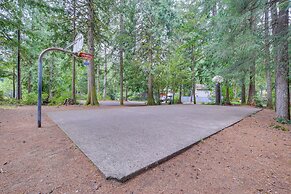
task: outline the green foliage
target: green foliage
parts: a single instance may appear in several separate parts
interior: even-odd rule
[[[27,105],[36,105],[38,100],[38,94],[36,93],[28,93],[30,94],[23,95],[23,100],[22,102]],[[47,96],[48,95],[42,95],[42,98],[43,100],[47,98]],[[45,96],[46,98],[44,98]]]
[[[255,103],[256,107],[263,108],[266,104],[266,102],[265,104],[261,96],[257,95],[256,95],[254,99],[255,99]]]
[[[4,92],[2,91],[0,91],[0,101],[4,100]]]
[[[276,118],[276,120],[278,123],[285,124],[291,124],[291,120],[287,120],[283,118]]]
[[[106,95],[105,99],[103,99],[103,97],[99,99],[105,100],[114,100],[112,99],[111,98],[111,97],[107,95]]]
[[[269,127],[271,127],[278,130],[285,131],[285,132],[289,131],[289,129],[283,126],[279,125],[272,125]]]
[[[60,95],[55,96],[49,100],[49,105],[63,105],[66,99],[69,99],[71,97],[71,93],[69,92],[63,92],[59,94]]]
[[[25,105],[36,105],[38,100],[38,94],[36,93],[31,93],[23,95],[23,99],[22,99],[21,103]],[[46,93],[42,93],[42,102],[46,102],[48,98],[48,94]]]
[[[179,96],[175,94],[174,99],[174,104],[177,104],[179,100]]]
[[[239,99],[233,99],[233,101],[231,101],[231,104],[234,105],[241,105],[241,103]]]
[[[204,105],[216,105],[215,102],[211,102],[209,103],[201,103]]]
[[[0,105],[2,106],[5,105],[3,106],[10,105],[21,105],[21,102],[13,98],[4,98],[4,99],[0,101]]]

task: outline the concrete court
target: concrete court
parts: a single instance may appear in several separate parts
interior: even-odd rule
[[[168,159],[174,156],[199,141],[223,129],[260,110],[255,108],[247,107],[236,107],[197,105],[172,105],[170,106],[153,106],[131,107],[108,109],[80,110],[75,110],[55,112],[48,113],[49,117],[54,121],[99,169],[108,179],[116,179],[119,181],[124,181],[148,168]]]
[[[120,106],[120,102],[118,101],[99,101],[99,105],[102,106]],[[133,101],[124,101],[124,106],[145,106],[146,104],[145,102]]]

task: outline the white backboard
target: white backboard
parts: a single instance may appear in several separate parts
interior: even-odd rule
[[[73,47],[73,51],[74,53],[76,52],[80,52],[82,50],[84,39],[82,34],[80,33],[78,34],[77,35],[75,39]]]

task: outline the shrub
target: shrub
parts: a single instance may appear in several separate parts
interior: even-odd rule
[[[284,127],[285,126],[277,125],[274,124],[269,126],[271,127],[278,130],[284,131],[286,131],[284,132],[289,131],[289,129]]]
[[[276,118],[276,120],[278,123],[285,124],[291,124],[291,120],[289,120],[282,118]]]
[[[263,108],[264,106],[264,102],[262,98],[257,95],[254,97],[256,107]]]
[[[202,105],[216,105],[216,103],[214,102],[202,102]]]
[[[0,99],[1,101],[4,100],[4,92],[2,91],[0,91]]]
[[[38,96],[38,94],[34,93],[30,93],[28,94],[27,94],[23,96],[23,100],[22,102],[27,105],[33,105],[37,104]]]
[[[19,101],[14,98],[6,98],[8,99],[4,98],[6,99],[3,98],[0,102],[0,105],[19,105],[20,104]]]
[[[29,93],[24,95],[23,98],[22,103],[26,105],[36,105],[38,100],[38,94],[33,92],[34,93]],[[48,94],[46,93],[42,93],[42,101],[45,102],[47,100],[48,96]]]
[[[55,96],[51,99],[49,101],[49,105],[62,105],[65,101],[67,99],[71,97],[71,93],[69,92],[65,92],[61,93],[59,94],[61,95]]]

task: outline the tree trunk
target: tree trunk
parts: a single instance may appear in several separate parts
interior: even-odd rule
[[[173,92],[172,100],[171,104],[175,104],[175,92]]]
[[[277,4],[278,0],[271,0],[271,18],[272,34],[273,49],[274,59],[275,64],[277,67],[278,61],[278,48],[277,48],[278,43],[277,39],[278,33],[277,27],[278,29],[278,18],[277,7],[276,2]]]
[[[241,83],[242,81],[241,85],[242,83],[241,88],[241,104],[245,104],[246,102],[246,89],[245,80],[245,76],[244,74]]]
[[[216,105],[220,105],[221,103],[221,88],[220,83],[216,83],[215,93],[216,99],[215,105],[216,103]]]
[[[123,41],[122,39],[120,43],[119,54],[120,70],[120,105],[122,105],[124,104],[123,89],[123,80],[124,82],[123,77],[124,63],[123,59],[124,51],[123,45]],[[123,13],[120,13],[120,34],[123,39],[123,37],[122,36],[124,32],[124,28]],[[120,0],[120,9],[124,4],[124,0]]]
[[[225,84],[226,84],[226,90],[225,101],[225,105],[230,105],[230,95],[229,88],[230,90],[229,86],[229,82],[227,80]]]
[[[100,84],[101,86],[100,81],[100,64],[96,64],[96,74],[97,78],[96,85],[97,97],[100,93]]]
[[[20,100],[22,98],[21,91],[21,71],[20,56],[21,58],[20,53],[20,48],[21,44],[20,40],[21,41],[20,35],[21,33],[19,28],[17,31],[18,42],[17,51],[17,100]]]
[[[161,105],[160,96],[160,91],[159,87],[158,87],[156,95],[156,100],[157,98],[156,103],[157,105]]]
[[[255,74],[256,68],[254,63],[253,63],[250,68],[250,80],[249,85],[248,100],[247,104],[250,105],[255,105],[255,91],[256,93],[255,84]]]
[[[267,4],[265,12],[265,19],[264,23],[265,31],[265,68],[266,74],[267,92],[267,108],[272,109],[272,82],[271,77],[272,79],[270,64],[270,47],[269,30],[269,9]]]
[[[191,56],[192,64],[192,90],[193,100],[193,104],[196,104],[196,84],[195,69],[195,60],[194,51],[194,47],[192,47],[192,58]]]
[[[197,104],[196,101],[196,86],[195,82],[193,82],[192,86],[192,90],[193,102],[192,100],[193,104]]]
[[[155,104],[154,100],[153,91],[153,77],[152,73],[153,57],[153,53],[152,48],[150,48],[149,55],[149,59],[150,65],[148,79],[148,89],[147,104],[149,105],[153,105]],[[150,39],[150,43],[151,45],[151,41]],[[151,40],[151,37],[150,38]]]
[[[273,58],[275,66],[276,68],[278,65],[278,34],[277,30],[278,26],[278,15],[277,6],[278,0],[272,0],[270,1],[271,5],[271,22],[272,32],[272,36],[273,54]],[[275,102],[276,100],[276,94],[275,96]],[[275,108],[276,110],[276,105]]]
[[[128,101],[128,86],[126,86],[125,95],[125,101]]]
[[[13,67],[12,81],[13,82],[12,85],[12,92],[13,90],[12,97],[15,98],[16,97],[15,93],[16,93],[15,78],[15,67]]]
[[[94,57],[90,62],[88,68],[88,93],[86,105],[97,105],[99,104],[97,98],[96,93],[95,78],[94,61]],[[88,17],[89,22],[88,31],[88,43],[89,53],[94,56],[95,49],[94,46],[94,17],[93,4],[93,0],[88,0],[88,8],[89,12]]]
[[[28,77],[28,84],[27,82],[28,86],[27,84],[27,90],[28,94],[31,93],[31,81],[32,77],[30,69],[28,73],[29,74]]]
[[[73,102],[71,103],[75,104],[76,102],[76,80],[75,82],[76,78],[76,61],[75,57],[73,57],[72,72],[72,98]]]
[[[193,101],[193,96],[192,95],[193,91],[191,87],[190,92],[190,103],[194,102]]]
[[[182,104],[182,85],[180,85],[179,90],[179,98],[177,104]]]
[[[289,70],[288,51],[288,4],[287,0],[280,0],[279,3],[280,3],[280,7],[278,21],[278,35],[280,36],[278,40],[278,62],[276,74],[276,112],[277,118],[281,118],[289,120],[290,119],[289,108],[290,104],[289,100],[289,91],[288,74]]]
[[[236,98],[237,98],[237,87],[236,83],[233,83],[232,87],[233,89],[233,97]]]
[[[153,105],[155,104],[154,100],[153,91],[153,76],[150,70],[148,77],[148,89],[147,104],[149,105]]]
[[[76,78],[76,59],[73,55],[72,60],[73,58],[72,69],[72,98],[73,102],[71,103],[75,104],[76,102],[76,91],[75,86],[76,86],[75,82]],[[76,0],[74,0],[73,3],[73,39],[75,39],[76,35]]]
[[[196,84],[195,73],[195,69],[196,68],[192,67],[192,77],[193,75],[192,80],[192,92],[193,100],[193,104],[196,104]]]
[[[106,98],[107,92],[107,48],[105,43],[104,48],[105,46],[104,51],[104,74],[103,89],[103,100],[107,99]]]
[[[255,100],[256,90],[255,86],[256,72],[256,60],[254,55],[250,54],[252,58],[251,57],[250,74],[249,88],[248,97],[248,105],[255,105]],[[253,32],[254,34],[255,32],[255,24],[256,24],[254,15],[255,14],[251,13],[250,23],[250,27]]]

